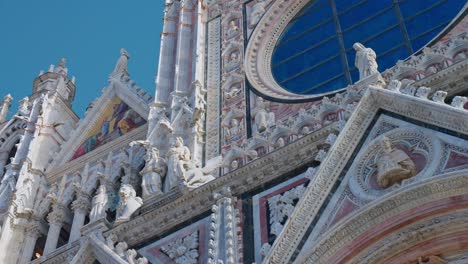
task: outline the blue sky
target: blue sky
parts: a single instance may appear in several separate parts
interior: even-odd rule
[[[82,0],[78,1],[54,0],[0,0],[0,50],[4,53],[0,57],[0,98],[10,92],[14,98],[15,103],[10,111],[14,112],[20,99],[31,94],[33,80],[41,70],[47,70],[50,64],[56,65],[61,56],[66,58],[69,75],[75,75],[77,88],[73,108],[79,116],[83,116],[86,106],[100,94],[101,89],[107,85],[107,77],[111,73],[118,58],[120,48],[124,46],[130,54],[129,69],[131,77],[137,84],[154,96],[154,84],[159,53],[160,35],[162,30],[163,0],[139,0],[135,1],[113,0]]]

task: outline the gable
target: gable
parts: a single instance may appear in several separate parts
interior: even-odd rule
[[[123,83],[115,80],[111,80],[108,86],[102,90],[102,95],[91,103],[94,106],[86,112],[84,118],[79,121],[78,126],[72,133],[67,141],[61,147],[61,149],[47,169],[49,171],[65,163],[76,159],[106,144],[130,133],[138,127],[142,127],[146,122],[147,117],[149,113],[149,105],[153,99],[145,93],[131,86],[135,82]]]
[[[341,208],[326,209],[328,205],[339,200],[333,195],[339,191],[346,192],[345,188],[339,189],[341,182],[346,183],[345,174],[355,166],[353,162],[360,157],[367,156],[371,162],[361,168],[372,174],[376,163],[382,154],[361,154],[373,149],[379,151],[376,143],[381,140],[381,136],[386,134],[391,137],[394,147],[406,153],[416,164],[416,175],[401,184],[410,184],[413,180],[415,184],[427,182],[431,175],[421,172],[425,170],[433,172],[432,176],[447,174],[453,168],[460,168],[459,163],[466,159],[465,150],[455,149],[455,145],[459,146],[460,138],[464,140],[465,148],[468,132],[468,123],[465,110],[450,106],[440,102],[432,102],[427,99],[401,94],[397,91],[391,91],[378,88],[370,87],[356,109],[314,177],[281,234],[277,239],[265,261],[267,263],[287,263],[295,260],[299,262],[304,259],[318,259],[322,260],[310,263],[336,263],[323,261],[330,257],[332,253],[324,255],[312,250],[320,242],[323,250],[333,244],[337,248],[345,248],[354,244],[345,244],[339,240],[327,240],[325,245],[323,236],[313,232],[323,214],[332,215],[339,218],[326,221],[331,231],[324,231],[327,235],[334,230],[332,225],[339,227],[346,226],[347,216],[351,215],[352,211],[358,210],[356,199],[342,199],[339,203]],[[393,126],[389,123],[385,129],[374,129],[378,119],[385,114],[405,120],[397,122]],[[424,151],[435,153],[443,150],[442,145],[455,157],[455,163],[428,155],[424,156]],[[389,190],[385,190],[379,197],[387,197],[392,194],[393,188],[398,189],[398,185],[391,185]],[[355,233],[364,232],[368,225],[350,227]],[[373,217],[383,216],[382,206],[376,206]],[[354,184],[353,188],[361,188],[367,184],[376,184],[370,181]],[[370,201],[369,196],[374,194],[369,192],[365,197]],[[438,137],[437,141],[433,142],[431,137]],[[311,234],[316,236],[317,240],[311,239]],[[407,137],[411,131],[415,135]],[[423,138],[430,137],[429,141]],[[341,236],[345,235],[342,229]],[[311,242],[306,242],[309,237]]]
[[[128,133],[134,129],[146,123],[146,120],[143,118],[118,97],[114,97],[104,109],[96,120],[93,126],[88,132],[84,138],[84,140],[74,153],[71,159],[72,160],[84,155],[103,145],[120,137]]]

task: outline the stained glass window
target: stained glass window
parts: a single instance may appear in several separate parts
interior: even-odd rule
[[[355,42],[360,42],[365,46],[374,49],[378,57],[379,70],[382,71],[392,66],[399,60],[406,58],[424,46],[446,27],[462,8],[466,1],[462,0],[316,0],[307,5],[288,25],[277,44],[272,59],[272,72],[277,82],[288,91],[300,94],[317,94],[329,92],[342,88],[358,80],[358,73],[354,63],[355,52],[352,46]]]

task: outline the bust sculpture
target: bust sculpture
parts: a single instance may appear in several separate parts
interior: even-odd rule
[[[381,147],[383,150],[383,154],[378,158],[377,165],[378,174],[377,175],[377,182],[379,186],[383,188],[387,188],[397,183],[401,183],[405,179],[410,178],[416,174],[416,167],[414,163],[408,155],[403,151],[399,149],[394,148],[389,138],[384,136],[381,142]]]
[[[120,198],[118,206],[117,205],[116,223],[121,222],[128,221],[135,211],[139,209],[143,204],[142,198],[136,196],[136,192],[131,184],[122,184],[121,189],[120,187],[119,194]]]

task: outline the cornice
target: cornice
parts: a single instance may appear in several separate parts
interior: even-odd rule
[[[221,192],[223,188],[231,188],[233,196],[240,195],[260,187],[266,183],[298,168],[304,167],[313,162],[319,146],[322,146],[328,135],[334,131],[334,123],[324,128],[308,135],[286,146],[268,154],[242,167],[192,191],[185,193],[180,197],[167,204],[153,210],[148,211],[134,218],[130,221],[116,226],[108,232],[119,236],[119,239],[124,240],[130,245],[136,245],[155,237],[163,234],[172,228],[201,214],[210,210],[216,202],[211,195],[216,192]]]
[[[94,162],[101,159],[105,160],[109,153],[110,152],[115,152],[122,149],[123,147],[128,146],[130,142],[137,140],[141,140],[146,137],[147,129],[147,123],[131,131],[127,134],[116,139],[76,159],[64,164],[54,168],[46,173],[47,182],[51,183],[55,182],[65,175],[75,172],[82,169],[86,163],[90,162]]]
[[[395,217],[407,211],[414,210],[423,205],[433,203],[440,200],[468,193],[468,170],[449,173],[422,183],[417,186],[409,188],[405,188],[383,199],[368,205],[356,215],[324,234],[322,238],[310,252],[306,263],[331,263],[329,259],[352,243],[354,239],[370,230]],[[390,255],[397,252],[386,252]],[[420,225],[420,223],[415,223],[415,225]]]
[[[284,229],[273,245],[264,263],[286,263],[290,261],[293,255],[298,249],[299,244],[313,220],[319,214],[319,210],[324,203],[336,181],[355,150],[380,109],[399,114],[418,121],[454,131],[461,134],[468,135],[468,121],[466,117],[466,110],[456,108],[442,103],[438,103],[421,98],[375,87],[369,87],[343,130],[339,135],[336,142],[330,150],[328,156],[322,163],[316,175],[309,185],[303,197],[299,202]]]

